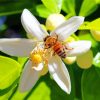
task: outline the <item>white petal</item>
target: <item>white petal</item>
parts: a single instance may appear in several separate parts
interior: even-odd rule
[[[28,61],[25,66],[23,71],[21,75],[19,86],[19,88],[20,92],[24,92],[30,90],[36,83],[39,78],[39,71],[37,71],[34,69],[32,69],[32,65],[31,61]]]
[[[25,9],[24,9],[22,14],[21,17],[21,21],[23,26],[27,33],[29,33],[36,37],[38,40],[43,40],[43,38],[47,37],[45,36],[49,34],[44,30],[41,28],[40,24],[36,18],[35,19],[35,15],[34,17],[31,12],[29,10]]]
[[[33,48],[34,48],[36,44],[37,43],[32,40],[26,39],[21,39],[15,38],[13,39],[0,39],[0,51],[1,51],[8,54],[12,56],[29,56],[30,52],[30,50],[31,52]]]
[[[58,35],[58,39],[61,41],[63,41],[67,38],[73,33],[76,31],[77,31],[77,30],[82,23],[83,23],[84,19],[84,17],[80,16],[75,16],[71,18],[63,23],[59,26],[52,32],[50,33],[53,37],[56,33]]]
[[[70,56],[76,56],[87,52],[91,47],[91,42],[89,41],[87,41],[83,40],[85,41],[79,41],[73,42],[66,44],[70,47],[73,48],[73,49],[69,51],[67,55]]]
[[[58,56],[53,56],[50,61],[48,67],[49,67],[49,71],[53,78],[62,89],[63,90],[69,94],[70,94],[71,90],[71,88],[70,77],[67,69],[65,65],[62,61]]]

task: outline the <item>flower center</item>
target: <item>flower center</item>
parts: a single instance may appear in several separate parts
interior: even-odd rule
[[[36,49],[38,50],[33,50],[30,54],[30,59],[32,62],[32,64],[38,66],[38,64],[40,64],[43,60],[43,52],[45,52],[41,49]]]
[[[32,54],[31,57],[31,61],[35,64],[37,65],[42,62],[42,58],[40,54]]]

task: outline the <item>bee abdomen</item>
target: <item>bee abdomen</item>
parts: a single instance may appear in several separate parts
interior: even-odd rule
[[[61,43],[57,42],[54,46],[53,48],[55,53],[61,57],[62,58],[66,58],[66,54],[65,49],[63,45]]]

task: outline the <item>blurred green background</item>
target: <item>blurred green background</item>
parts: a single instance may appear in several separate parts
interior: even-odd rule
[[[75,61],[73,64],[69,64],[69,65],[65,62],[70,74],[71,80],[71,84],[72,88],[71,93],[70,95],[62,91],[52,78],[48,72],[45,76],[41,77],[38,82],[32,90],[25,93],[20,93],[18,90],[18,86],[20,74],[22,70],[23,66],[27,60],[27,58],[15,57],[6,54],[0,51],[0,100],[100,100],[100,0],[0,0],[0,38],[28,38],[25,31],[22,26],[21,24],[20,17],[23,10],[23,9],[27,8],[28,9],[36,16],[40,23],[45,25],[46,20],[48,16],[54,13],[62,14],[67,19],[73,16],[83,16],[85,17],[85,21],[81,27],[79,29],[74,35],[74,37],[76,37],[80,40],[89,40],[93,43],[91,49],[94,57],[92,63],[91,67],[87,69],[81,68]]]

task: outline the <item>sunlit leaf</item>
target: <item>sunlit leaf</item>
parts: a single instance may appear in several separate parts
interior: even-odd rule
[[[100,4],[100,0],[95,0],[97,4]]]
[[[10,96],[10,100],[24,100],[24,99],[29,93],[30,92],[20,93],[18,87],[17,90],[14,92],[16,93],[14,93]]]
[[[85,70],[82,77],[82,82],[81,80],[82,84],[81,83],[82,86],[82,100],[99,100],[100,98],[100,78],[95,70],[95,69],[93,66],[91,69]]]
[[[73,93],[72,91],[70,95],[69,95],[63,91],[61,89],[55,82],[55,81],[50,78],[49,74],[46,75],[40,78],[36,85],[34,86],[32,90],[25,93],[20,93],[18,89],[15,93],[15,95],[14,93],[11,99],[12,100],[20,100],[18,99],[25,100],[67,100],[65,99],[69,100],[73,100]]]
[[[1,95],[9,91],[13,86],[14,84],[15,86],[15,84],[18,80],[19,74],[20,76],[20,71],[21,69],[19,63],[18,63],[14,60],[13,59],[1,56],[0,57],[0,95]]]
[[[23,67],[23,66],[27,60],[29,58],[25,57],[18,57],[17,61],[20,63],[21,67]]]
[[[10,91],[5,94],[1,96],[0,95],[0,100],[5,100],[9,98],[13,92],[13,89],[10,90]]]
[[[97,4],[95,0],[83,0],[83,1],[79,14],[81,16],[87,16],[91,14],[95,11],[96,11],[97,7]]]
[[[46,18],[51,14],[53,13],[49,11],[51,10],[48,10],[45,6],[41,4],[42,5],[37,5],[36,8],[36,10],[39,16],[45,18]]]
[[[96,19],[94,21],[90,22],[86,22],[82,25],[81,25],[79,29],[82,30],[93,30],[100,31],[100,18]]]
[[[60,13],[62,5],[62,0],[41,0],[47,9],[48,8],[51,12],[56,13]]]
[[[62,10],[69,14],[71,14],[73,17],[75,14],[75,0],[63,0]]]

